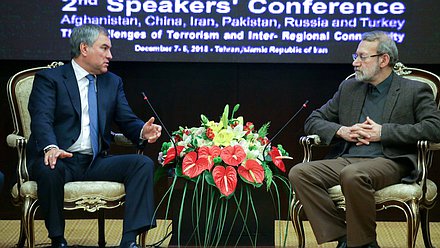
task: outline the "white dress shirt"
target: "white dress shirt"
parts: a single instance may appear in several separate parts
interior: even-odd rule
[[[80,135],[78,139],[72,146],[67,149],[67,151],[72,152],[76,152],[84,154],[88,154],[92,155],[93,154],[90,137],[90,121],[88,109],[88,93],[89,81],[86,77],[89,73],[81,67],[72,59],[71,63],[77,80],[80,95],[81,105],[81,130]]]

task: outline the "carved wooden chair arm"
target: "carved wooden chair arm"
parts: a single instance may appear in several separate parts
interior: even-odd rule
[[[26,148],[27,140],[22,136],[15,134],[9,134],[6,139],[7,141],[8,146],[12,147],[17,149],[18,160],[17,165],[17,185],[19,188],[23,182],[29,181],[29,175],[27,170],[26,161]]]
[[[128,147],[136,147],[137,149],[137,154],[143,154],[144,149],[144,145],[136,145],[132,142],[126,137],[121,133],[111,132],[112,138],[112,143],[119,146]]]
[[[425,198],[425,196],[427,192],[428,171],[432,164],[433,154],[436,151],[440,150],[440,143],[438,143],[430,142],[425,140],[421,140],[417,142],[418,154],[418,167],[419,171],[421,171],[420,177],[418,182],[420,185],[422,189],[422,202]]]
[[[17,142],[22,139],[24,140],[26,139],[22,136],[15,134],[9,134],[6,139],[6,141],[9,147],[16,148],[17,146]]]
[[[112,141],[113,141],[115,145],[122,146],[134,146],[134,144],[127,138],[121,133],[119,133],[111,132],[112,136]]]
[[[317,135],[308,135],[306,136],[302,136],[299,141],[303,148],[303,152],[304,156],[303,158],[303,162],[310,162],[312,159],[312,147],[320,145],[321,141],[319,136]]]

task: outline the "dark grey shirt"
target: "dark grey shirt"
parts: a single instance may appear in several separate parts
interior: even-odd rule
[[[383,124],[383,111],[387,97],[393,77],[393,73],[381,83],[376,86],[369,84],[368,86],[368,90],[363,106],[359,121],[361,123],[365,121],[367,117],[379,124]],[[346,154],[342,155],[345,157],[380,157],[384,156],[381,143],[379,142],[372,142],[368,145],[356,146],[354,142],[348,150]]]

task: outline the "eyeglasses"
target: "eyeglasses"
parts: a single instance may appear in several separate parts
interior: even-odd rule
[[[383,53],[371,55],[359,55],[355,53],[351,55],[353,56],[352,57],[353,61],[356,61],[357,57],[358,58],[363,62],[367,60],[367,59],[371,57],[375,57],[380,56],[385,54]]]

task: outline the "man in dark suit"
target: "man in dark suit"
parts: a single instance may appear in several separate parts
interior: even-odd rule
[[[110,37],[103,27],[95,25],[84,25],[73,29],[70,39],[72,62],[54,69],[44,70],[36,74],[28,106],[31,117],[31,134],[27,148],[27,161],[32,178],[37,181],[40,206],[53,247],[65,247],[67,243],[64,237],[63,197],[64,193],[63,187],[66,182],[78,180],[104,180],[124,183],[126,192],[123,231],[120,247],[136,247],[135,241],[136,235],[156,225],[154,217],[153,178],[154,163],[146,156],[134,154],[111,156],[107,153],[111,139],[111,124],[116,123],[124,135],[135,144],[150,143],[154,142],[161,136],[161,126],[154,124],[153,117],[145,123],[133,113],[125,97],[121,78],[108,71],[109,62],[112,58]]]
[[[416,144],[419,139],[440,142],[440,113],[434,100],[431,88],[426,84],[402,78],[393,72],[393,67],[398,59],[398,52],[395,43],[385,32],[373,31],[364,34],[355,54],[353,54],[355,78],[343,81],[332,99],[320,108],[312,112],[304,124],[306,133],[319,135],[323,144],[328,145],[334,141],[335,145],[329,159],[297,164],[289,171],[289,178],[308,218],[318,243],[323,243],[338,240],[338,247],[379,247],[376,241],[376,213],[374,195],[375,191],[401,181],[413,182],[418,176],[416,165]],[[346,216],[342,219],[325,189],[341,184],[346,203]]]

